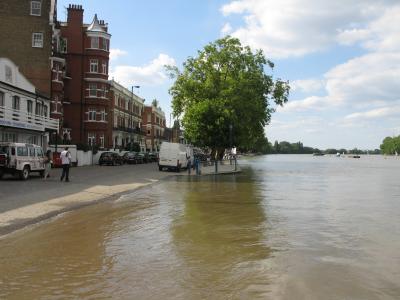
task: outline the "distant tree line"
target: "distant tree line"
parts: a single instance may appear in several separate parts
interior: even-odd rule
[[[275,141],[273,145],[266,137],[262,137],[264,138],[259,139],[255,145],[252,149],[238,149],[244,152],[249,152],[265,154],[311,154],[315,153],[332,154],[338,154],[336,153],[345,154],[379,154],[382,152],[378,149],[370,150],[362,150],[355,148],[350,150],[342,148],[339,149],[331,148],[324,150],[312,147],[304,146],[302,142],[291,143],[286,141],[280,141],[282,142]],[[400,152],[400,150],[397,151]]]
[[[400,135],[396,137],[387,137],[385,138],[380,146],[380,147],[382,154],[391,155],[399,154],[400,152]]]

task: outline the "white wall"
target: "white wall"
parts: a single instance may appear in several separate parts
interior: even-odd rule
[[[92,151],[89,151],[85,152],[81,150],[78,150],[77,153],[77,166],[81,166],[92,165],[92,160],[93,156]]]

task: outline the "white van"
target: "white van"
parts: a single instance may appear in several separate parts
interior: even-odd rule
[[[169,169],[167,170],[173,169],[179,172],[183,168],[187,168],[189,164],[189,159],[192,166],[194,161],[193,154],[193,149],[191,146],[178,143],[163,142],[160,149],[159,156],[159,161],[158,163],[160,172],[165,168]]]
[[[25,180],[29,178],[30,172],[38,172],[43,178],[45,169],[44,160],[44,154],[42,149],[39,145],[20,143],[0,142],[0,151],[5,159],[1,160],[0,167],[0,178],[6,173],[14,175],[18,175],[20,179]]]

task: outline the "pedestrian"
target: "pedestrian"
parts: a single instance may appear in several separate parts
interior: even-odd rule
[[[71,162],[71,154],[68,150],[68,147],[64,147],[66,148],[61,152],[60,157],[62,165],[62,174],[60,180],[61,181],[63,181],[64,177],[66,178],[65,182],[69,182],[69,170]]]
[[[188,174],[191,175],[191,157],[187,154],[186,153],[187,162],[187,166]]]
[[[47,150],[44,159],[44,180],[45,180],[50,176],[49,172],[50,173],[52,163],[51,156],[51,150]]]

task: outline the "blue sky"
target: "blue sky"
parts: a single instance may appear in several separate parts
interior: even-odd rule
[[[292,88],[289,103],[283,108],[278,108],[266,130],[269,141],[286,140],[292,142],[302,141],[305,145],[323,148],[337,147],[370,149],[379,147],[384,136],[400,135],[400,27],[396,21],[400,19],[400,2],[396,0],[344,0],[330,1],[308,0],[261,0],[213,1],[209,0],[129,1],[115,0],[111,2],[102,0],[68,1],[58,0],[58,18],[65,21],[67,4],[81,4],[85,10],[84,16],[85,22],[90,23],[95,13],[109,24],[109,30],[112,35],[111,50],[110,76],[125,86],[140,85],[137,93],[149,103],[156,97],[169,120],[171,98],[167,92],[172,83],[164,73],[163,64],[175,64],[180,68],[187,57],[196,55],[197,51],[210,42],[227,34],[240,38],[243,44],[249,45],[254,49],[263,49],[267,57],[275,63],[274,76],[289,80]]]

